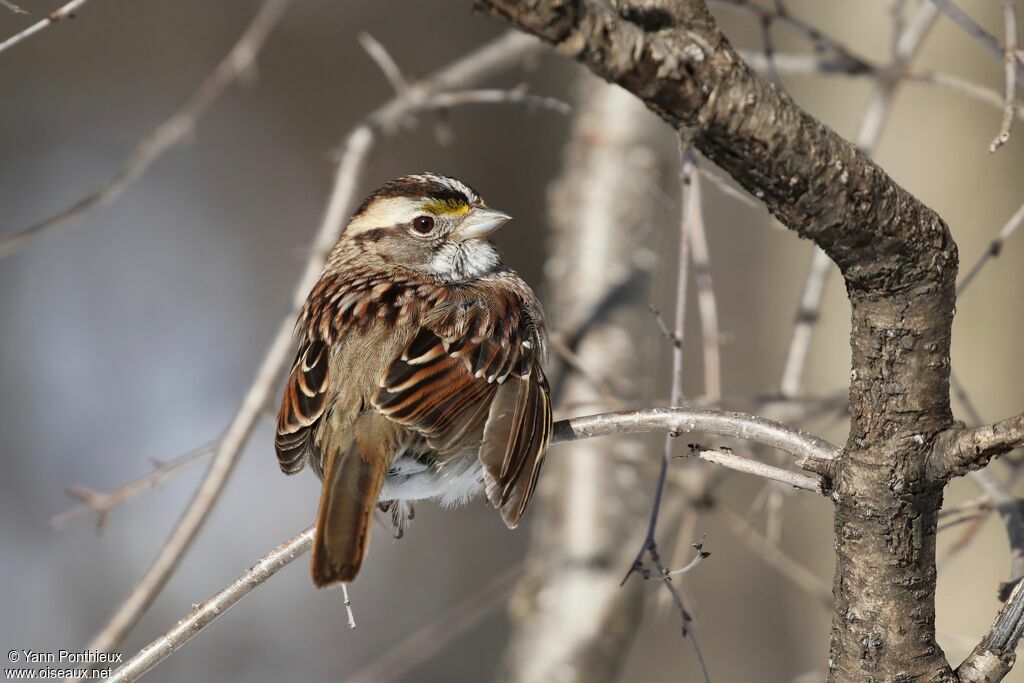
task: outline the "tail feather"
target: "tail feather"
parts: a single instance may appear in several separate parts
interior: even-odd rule
[[[372,434],[373,430],[363,434],[357,425],[356,438],[348,450],[325,454],[325,467],[322,492],[314,537],[312,557],[312,578],[316,587],[325,587],[336,583],[353,581],[358,573],[367,552],[373,518],[384,479],[394,451],[388,440]]]

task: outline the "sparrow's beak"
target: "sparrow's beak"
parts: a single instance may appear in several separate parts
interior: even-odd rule
[[[454,236],[457,240],[462,241],[485,237],[493,232],[507,221],[511,220],[511,216],[502,212],[482,207],[474,207],[458,227],[454,231]]]

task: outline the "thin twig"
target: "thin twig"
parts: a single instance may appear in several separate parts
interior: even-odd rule
[[[149,644],[117,670],[106,682],[110,683],[127,683],[138,679],[179,648],[261,584],[311,548],[314,528],[310,527],[279,546],[260,560],[227,587],[194,608],[189,615],[181,620],[169,631]]]
[[[352,674],[343,679],[341,683],[391,683],[429,660],[447,645],[477,624],[485,617],[506,602],[523,571],[523,565],[519,563],[494,577],[478,589],[455,603],[441,615],[420,626],[397,643],[389,644],[381,650],[381,654]]]
[[[0,237],[0,258],[8,256],[21,248],[31,240],[57,227],[79,218],[89,210],[112,201],[129,185],[146,171],[151,164],[165,152],[191,134],[198,121],[227,88],[251,69],[257,56],[274,28],[278,24],[291,0],[266,0],[230,51],[211,73],[204,80],[179,110],[142,139],[113,176],[93,191],[77,200],[61,211],[35,224]]]
[[[752,208],[761,210],[761,205],[742,190],[736,188],[719,175],[703,167],[698,167],[698,173],[709,181],[724,194],[731,197]]]
[[[1001,110],[1005,107],[1004,95],[998,91],[947,73],[932,71],[924,71],[922,72],[907,72],[900,77],[907,81],[934,85]],[[1015,115],[1018,120],[1024,121],[1024,109],[1019,101],[1014,102]]]
[[[743,541],[770,566],[777,570],[780,574],[817,601],[825,608],[831,608],[833,599],[831,587],[803,566],[792,559],[774,544],[762,536],[740,515],[726,507],[718,506],[716,511],[739,538]]]
[[[973,39],[977,42],[992,56],[996,59],[1002,61],[1006,53],[998,39],[978,24],[952,0],[931,0],[944,14],[958,25]],[[1018,55],[1014,55],[1016,62],[1015,67],[1018,72],[1016,78],[1017,82],[1024,82],[1024,65]]]
[[[883,67],[879,70],[850,72],[848,64],[828,57],[812,54],[798,54],[776,53],[773,58],[773,66],[781,75],[802,76],[827,76],[864,77],[876,80],[900,80],[935,86],[977,101],[1002,111],[1005,106],[1005,95],[1001,92],[947,73],[930,70],[917,72],[904,70],[895,73],[890,67]],[[737,50],[754,70],[767,73],[769,67],[761,51]],[[1024,122],[1024,111],[1020,101],[1014,100],[1014,107],[1016,120]],[[759,207],[745,196],[742,201]]]
[[[1001,230],[985,252],[962,279],[957,287],[957,297],[962,294],[986,264],[990,260],[998,256],[1006,242],[1024,221],[1024,204],[1022,204]]]
[[[680,155],[680,190],[681,194],[680,227],[675,306],[675,327],[671,334],[672,346],[672,364],[670,398],[671,405],[676,406],[683,401],[683,372],[686,305],[687,301],[688,267],[690,260],[689,250],[692,244],[690,234],[692,227],[690,205],[693,200],[691,183],[693,176],[693,151],[681,140],[679,149]],[[657,569],[680,615],[682,633],[685,637],[691,629],[692,619],[678,591],[662,565],[656,542],[657,526],[665,491],[669,464],[672,454],[672,440],[679,434],[673,430],[666,433],[660,460],[659,472],[647,530],[642,544],[620,584],[624,585],[635,571],[645,572],[643,561],[648,556]],[[710,677],[695,634],[691,634],[691,641],[705,680],[710,683]],[[665,326],[656,310],[652,308],[660,325]]]
[[[1017,68],[1018,22],[1015,0],[1002,0],[1005,32],[1005,40],[1003,60],[1004,66],[1005,92],[1005,103],[1002,121],[999,133],[990,145],[990,152],[994,152],[1009,140],[1016,107],[1015,98],[1017,75]]]
[[[217,500],[243,448],[269,400],[277,378],[290,358],[294,320],[307,293],[316,281],[328,253],[340,235],[346,219],[355,208],[359,178],[374,143],[377,130],[396,130],[398,121],[430,94],[454,87],[462,87],[517,63],[541,46],[536,40],[510,33],[464,56],[428,79],[411,87],[407,94],[393,99],[374,112],[349,134],[337,168],[330,197],[304,271],[294,291],[292,309],[284,316],[253,383],[218,448],[211,466],[173,532],[144,576],[89,646],[91,650],[109,651],[118,645],[151,603],[180,561]]]
[[[685,143],[680,142],[680,164],[681,200],[678,255],[676,276],[675,315],[674,329],[671,336],[673,342],[670,399],[670,405],[680,405],[684,397],[683,389],[685,325],[690,256],[690,252],[693,242],[691,237],[693,213],[690,208],[693,201],[692,180],[694,164],[692,157],[693,153]],[[666,458],[670,451],[670,442],[666,440]],[[655,310],[656,315],[664,328],[663,323]]]
[[[687,573],[693,570],[712,554],[704,550],[704,541],[703,536],[700,542],[691,545],[696,551],[694,558],[688,563],[679,569],[667,571],[666,576],[675,576]]]
[[[76,11],[84,5],[88,0],[73,0],[60,8],[52,12],[45,18],[28,27],[0,43],[0,53],[35,34],[60,21],[74,17]],[[4,5],[19,12],[24,13],[21,9],[4,1]]]
[[[357,38],[360,44],[367,53],[375,62],[394,90],[396,95],[404,95],[409,89],[409,84],[398,65],[385,47],[368,33],[362,31]]]
[[[823,486],[820,477],[803,474],[776,467],[720,450],[698,448],[692,450],[692,454],[701,460],[719,465],[735,471],[751,474],[771,481],[775,481],[808,491],[823,494]]]
[[[601,396],[615,407],[620,407],[624,405],[623,400],[607,380],[585,365],[575,351],[567,344],[564,337],[560,334],[551,334],[548,341],[550,348],[578,373],[600,392]]]
[[[703,200],[700,174],[694,171],[696,164],[691,158],[689,172],[690,197],[686,207],[689,212],[689,238],[691,245],[691,256],[694,267],[696,295],[701,324],[704,379],[704,397],[714,405],[721,397],[722,389],[720,347],[721,339],[719,328],[717,303],[711,271],[709,250],[703,213]]]
[[[535,95],[528,93],[525,85],[521,85],[511,89],[485,89],[467,90],[435,94],[421,102],[416,109],[423,110],[446,109],[457,106],[476,104],[506,104],[515,103],[547,109],[568,115],[573,110],[568,103],[553,97]]]
[[[855,54],[840,41],[786,11],[784,6],[777,5],[774,9],[765,7],[749,0],[710,0],[709,4],[738,9],[753,15],[763,24],[778,22],[802,35],[812,42],[818,50],[831,52],[844,62],[851,73],[872,71],[876,68],[864,58]]]
[[[17,5],[14,4],[8,0],[0,0],[0,5],[6,8],[15,14],[28,14],[28,12]]]
[[[676,277],[675,316],[674,329],[670,332],[656,309],[652,305],[650,308],[663,331],[672,341],[672,359],[670,404],[675,407],[683,401],[683,373],[685,326],[690,240],[690,217],[689,204],[691,200],[689,167],[692,167],[691,151],[688,145],[680,141],[679,147],[680,161],[680,191],[681,195],[680,228]],[[647,532],[634,560],[620,584],[624,584],[634,572],[643,569],[643,556],[656,554],[656,530],[667,479],[669,465],[672,454],[672,439],[679,434],[669,430],[666,434],[662,451],[658,477]],[[688,616],[685,609],[681,609],[684,635]],[[673,591],[673,598],[678,598]]]
[[[986,517],[991,510],[996,510],[1007,533],[1010,555],[1010,563],[1007,581],[1000,586],[999,597],[1003,600],[1007,599],[1010,589],[1024,577],[1024,515],[1021,510],[1019,499],[1013,495],[1008,484],[1004,482],[988,469],[970,472],[969,476],[986,496],[987,506],[980,509],[977,513]]]
[[[167,479],[176,474],[208,460],[216,450],[217,442],[213,442],[167,461],[157,461],[152,471],[109,491],[104,492],[94,491],[80,485],[75,485],[68,488],[68,494],[82,503],[78,506],[52,517],[48,522],[54,529],[60,529],[73,522],[93,514],[97,515],[97,528],[101,529],[111,510],[120,505],[128,502],[140,495],[159,486]]]

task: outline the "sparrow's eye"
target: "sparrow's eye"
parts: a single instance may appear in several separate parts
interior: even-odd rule
[[[415,231],[421,234],[429,234],[433,229],[435,224],[434,217],[423,215],[415,218],[412,223],[412,226]]]

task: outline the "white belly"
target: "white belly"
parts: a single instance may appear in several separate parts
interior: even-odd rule
[[[483,490],[483,479],[482,468],[474,452],[466,457],[448,460],[443,464],[429,464],[408,456],[400,456],[393,464],[386,477],[380,495],[380,501],[412,501],[428,499],[437,499],[443,507],[452,507],[465,504]]]

